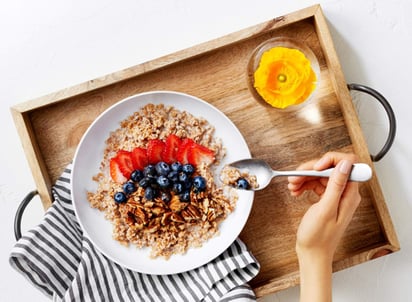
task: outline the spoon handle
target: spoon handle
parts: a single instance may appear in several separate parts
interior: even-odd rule
[[[371,178],[372,174],[372,170],[367,164],[361,163],[357,163],[353,165],[353,167],[348,180],[358,182],[363,182],[367,181]],[[273,177],[278,176],[309,176],[326,177],[330,176],[334,168],[319,171],[313,170],[307,170],[285,171],[273,171]]]

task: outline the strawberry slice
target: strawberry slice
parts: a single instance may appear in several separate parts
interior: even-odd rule
[[[133,169],[136,170],[143,170],[145,166],[149,165],[148,164],[147,151],[145,148],[137,147],[132,150],[132,159]]]
[[[124,176],[120,170],[119,164],[116,157],[115,157],[110,160],[110,174],[113,181],[117,183],[123,183],[127,181],[126,177]]]
[[[192,146],[196,144],[193,140],[189,138],[186,138],[182,140],[176,155],[176,159],[182,164],[186,164],[189,163],[188,157],[189,155],[190,150],[192,147]]]
[[[174,134],[170,134],[166,139],[165,143],[165,147],[162,154],[163,161],[164,161],[169,164],[171,164],[177,160],[176,156],[180,145],[181,145],[181,140],[178,136]]]
[[[147,149],[147,155],[149,164],[155,164],[161,161],[162,161],[162,153],[165,147],[165,143],[162,140],[158,139],[153,139],[148,142]]]
[[[130,176],[134,169],[133,165],[132,154],[131,152],[123,150],[119,150],[115,158],[119,165],[119,168],[124,177],[128,178],[129,180]]]
[[[189,151],[188,156],[187,158],[189,163],[195,166],[199,166],[202,162],[208,165],[212,164],[214,162],[215,158],[214,152],[206,147],[202,145],[195,143],[196,144],[192,145]]]

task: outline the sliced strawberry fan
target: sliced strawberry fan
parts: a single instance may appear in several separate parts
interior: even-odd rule
[[[120,183],[126,182],[130,177],[131,173],[135,170],[142,170],[149,164],[155,164],[162,161],[171,164],[177,161],[183,164],[190,164],[196,167],[202,163],[210,166],[215,160],[215,155],[213,151],[206,147],[197,143],[193,139],[187,138],[180,138],[174,134],[170,134],[165,141],[158,139],[153,139],[148,142],[147,148],[137,147],[131,151],[121,150],[110,161],[110,173],[111,177],[115,182]]]

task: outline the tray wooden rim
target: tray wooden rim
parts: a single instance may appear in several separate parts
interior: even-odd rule
[[[33,131],[30,124],[30,115],[32,111],[40,110],[44,107],[124,81],[189,59],[265,33],[303,19],[313,18],[320,43],[324,52],[327,63],[331,71],[332,83],[335,90],[339,91],[338,98],[350,137],[358,143],[353,145],[361,160],[368,163],[372,167],[374,176],[371,181],[373,187],[377,189],[373,194],[375,198],[375,207],[387,244],[363,251],[353,256],[351,261],[346,260],[334,262],[334,272],[351,266],[352,262],[361,263],[379,256],[398,251],[400,247],[376,174],[373,164],[370,159],[368,149],[358,120],[356,111],[351,101],[351,97],[341,68],[327,24],[320,5],[314,5],[309,7],[227,35],[144,63],[70,87],[61,90],[11,107],[11,112],[19,134],[39,193],[45,208],[49,207],[52,202],[51,189],[52,181],[48,173]],[[288,275],[269,280],[264,284],[260,284],[254,289],[258,297],[299,284],[299,275],[297,271]]]

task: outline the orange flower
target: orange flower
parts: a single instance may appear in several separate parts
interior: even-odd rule
[[[304,102],[314,90],[316,86],[316,75],[311,66],[310,62],[300,50],[283,47],[275,47],[263,52],[259,65],[254,74],[254,86],[261,97],[273,107],[284,108]]]

